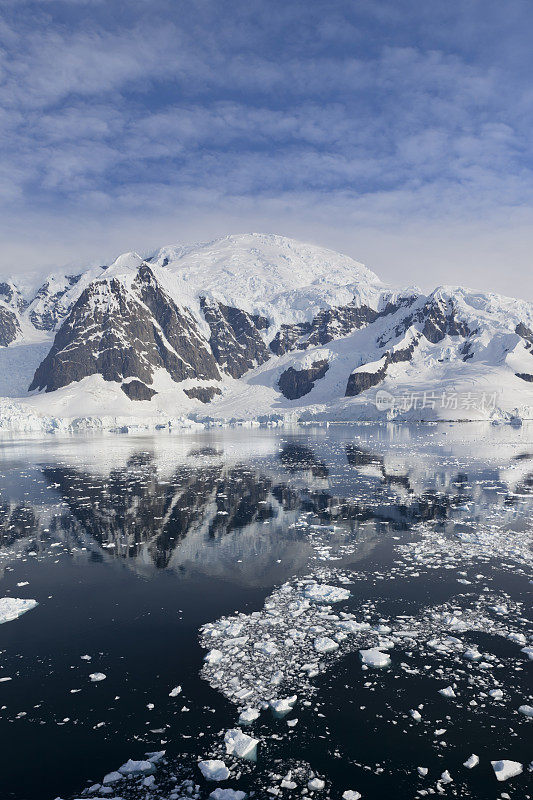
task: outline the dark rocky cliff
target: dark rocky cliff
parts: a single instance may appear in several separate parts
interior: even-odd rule
[[[104,380],[121,382],[125,378],[136,378],[145,384],[151,384],[155,368],[164,368],[177,383],[188,378],[216,379],[220,377],[214,357],[191,316],[178,308],[158,284],[149,267],[143,266],[129,290],[117,279],[93,282],[83,292],[57,333],[51,351],[38,368],[29,390],[44,389],[49,392],[94,374],[101,374]]]

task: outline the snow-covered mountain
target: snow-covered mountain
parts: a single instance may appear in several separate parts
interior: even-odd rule
[[[0,395],[13,399],[0,402],[0,426],[38,428],[135,423],[160,425],[181,419],[403,419],[533,419],[533,304],[458,287],[441,287],[426,296],[418,289],[393,290],[362,264],[333,251],[274,235],[246,234],[188,247],[167,246],[145,259],[134,253],[123,254],[110,266],[92,268],[75,275],[51,275],[34,296],[26,296],[12,280],[0,281]]]

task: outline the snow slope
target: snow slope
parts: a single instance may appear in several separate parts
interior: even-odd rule
[[[386,288],[375,274],[361,263],[329,249],[302,243],[282,236],[262,234],[229,235],[211,242],[186,247],[166,246],[150,257],[150,264],[168,269],[172,277],[168,284],[175,298],[182,301],[203,295],[242,309],[249,313],[266,315],[276,324],[312,319],[320,309],[338,306],[350,302],[355,295],[361,302],[376,303]]]

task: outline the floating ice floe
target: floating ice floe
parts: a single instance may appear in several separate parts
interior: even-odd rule
[[[244,733],[238,727],[227,731],[224,738],[227,754],[252,760],[255,760],[257,753],[257,746],[260,741]]]
[[[102,681],[106,679],[106,674],[101,672],[90,673],[89,677],[92,682],[98,682]]]
[[[346,589],[326,584],[311,583],[313,584],[307,586],[304,591],[304,596],[310,600],[317,602],[334,603],[346,600],[350,597],[350,591]]]
[[[272,710],[276,715],[280,716],[284,716],[292,711],[295,704],[297,700],[297,695],[293,695],[286,698],[281,698],[270,702],[270,706]]]
[[[364,649],[359,651],[363,664],[375,668],[382,668],[390,665],[391,661],[390,656],[377,648],[372,648],[368,649]]]
[[[328,637],[317,637],[314,641],[314,649],[319,653],[328,653],[332,652],[338,648],[339,644],[332,639]]]
[[[260,715],[260,711],[255,708],[250,708],[248,707],[241,712],[238,720],[240,724],[252,724]]]
[[[471,769],[475,767],[479,764],[479,758],[476,754],[472,754],[463,764],[466,768]]]
[[[325,786],[325,781],[319,778],[315,777],[308,781],[307,785],[310,791],[322,791]]]
[[[171,690],[168,696],[172,698],[177,696],[182,692],[182,688],[181,686],[177,686]]]
[[[153,773],[156,770],[153,762],[149,760],[135,760],[129,759],[126,763],[121,766],[118,771],[124,776],[141,775],[141,774],[145,775]]]
[[[519,706],[518,711],[525,716],[531,718],[533,718],[533,706],[525,704],[524,705]]]
[[[498,760],[496,761],[490,761],[496,777],[498,781],[504,781],[523,773],[523,766],[520,762],[509,760]]]
[[[106,786],[124,779],[124,775],[117,771],[114,771],[104,776],[102,783],[105,787]]]
[[[445,697],[450,698],[456,698],[456,694],[454,690],[451,686],[449,686],[439,690],[439,694],[440,694]]]
[[[227,780],[230,774],[229,770],[223,761],[216,759],[210,759],[198,762],[198,766],[203,776],[206,780],[219,781]]]
[[[352,790],[347,790],[343,792],[342,796],[343,800],[360,800],[362,796],[358,791]]]
[[[0,624],[15,620],[23,614],[37,606],[38,602],[33,599],[25,599],[6,597],[0,598]]]
[[[246,793],[240,790],[234,790],[230,788],[224,788],[218,787],[210,793],[209,797],[215,800],[243,800],[247,797]]]
[[[206,663],[211,664],[216,664],[220,662],[223,658],[223,654],[220,650],[216,649],[212,649],[206,654],[205,659]]]

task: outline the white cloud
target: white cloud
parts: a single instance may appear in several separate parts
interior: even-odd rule
[[[424,253],[423,276],[433,272],[440,283],[444,252],[458,264],[496,264],[507,246],[510,260],[524,271],[520,291],[531,293],[527,249],[533,237],[524,223],[533,205],[531,118],[533,91],[511,45],[530,62],[517,9],[525,9],[520,0],[511,0],[504,11],[496,2],[468,0],[458,9],[461,25],[451,18],[448,3],[379,2],[333,3],[326,14],[298,0],[271,4],[235,2],[233,15],[211,0],[194,4],[138,0],[128,4],[118,25],[104,3],[67,0],[63,3],[19,3],[28,13],[8,16],[0,26],[0,201],[5,234],[4,259],[29,269],[33,259],[46,261],[97,258],[96,245],[106,252],[154,246],[166,240],[204,238],[241,228],[270,229],[319,239],[383,266],[384,253],[411,253],[409,260],[395,259],[416,279],[416,259]],[[510,267],[506,277],[491,271],[490,279],[502,288],[514,273]],[[58,22],[59,6],[72,6]]]

